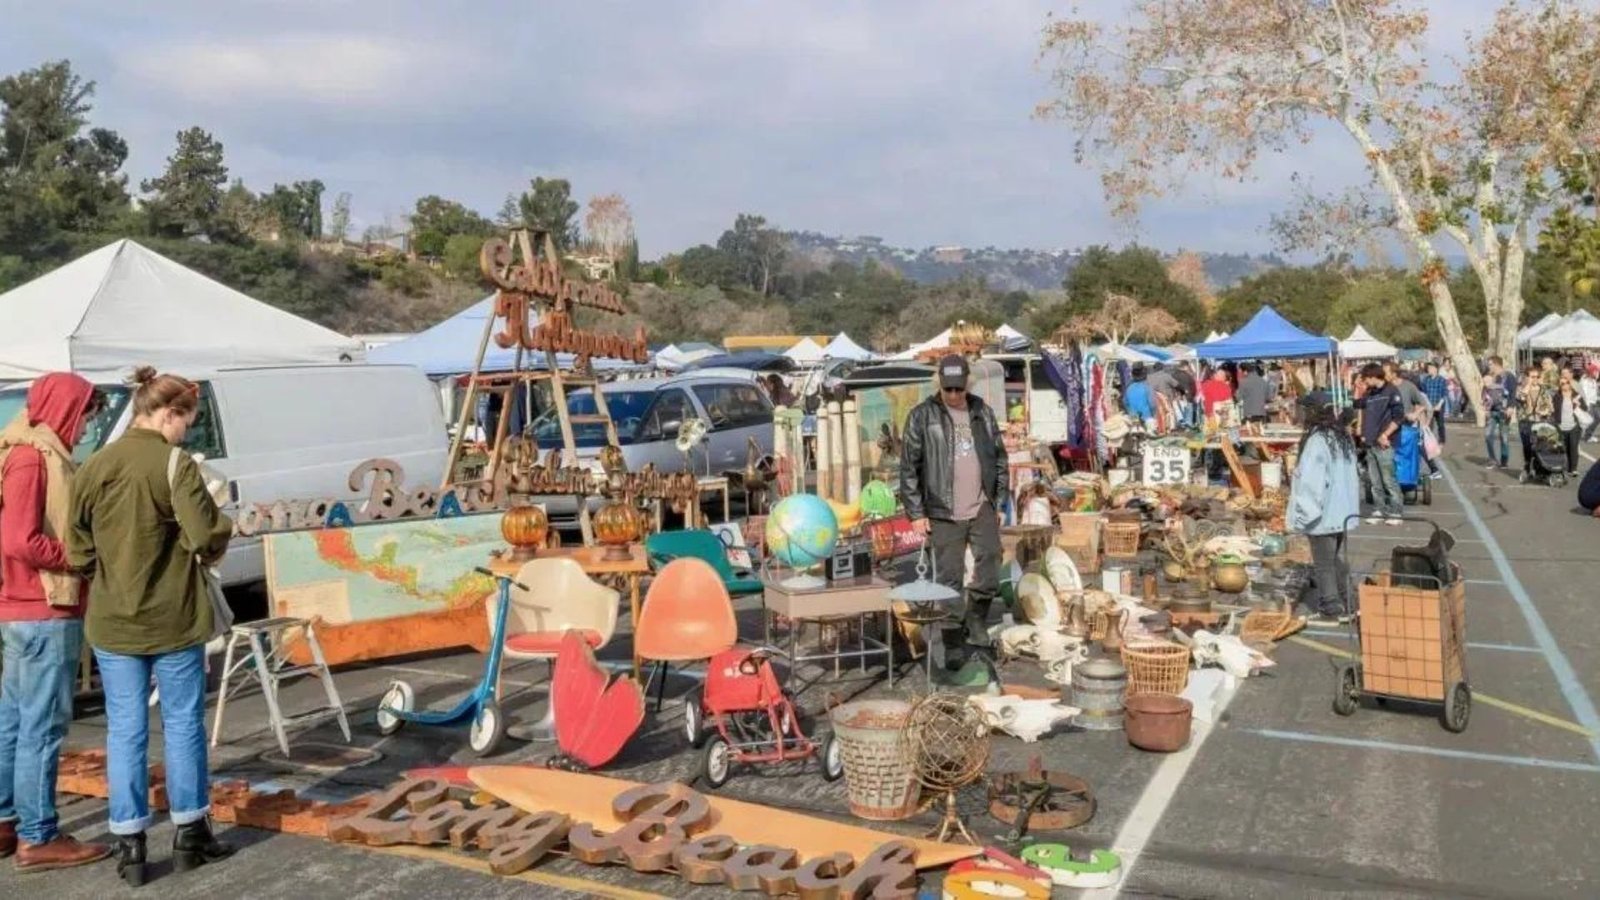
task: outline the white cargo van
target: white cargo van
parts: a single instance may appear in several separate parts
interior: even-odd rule
[[[199,415],[187,435],[184,449],[203,455],[208,465],[230,478],[228,512],[235,517],[240,507],[280,500],[358,497],[348,486],[349,473],[363,460],[380,457],[396,460],[404,468],[407,485],[436,487],[441,483],[448,453],[447,434],[436,389],[418,369],[406,366],[364,365],[322,365],[224,369],[197,379],[201,386]],[[109,397],[106,412],[91,422],[74,455],[80,460],[123,432],[131,420],[130,389],[117,383],[99,386]],[[223,581],[230,585],[254,582],[265,577],[260,538],[235,538],[222,565]],[[25,403],[26,383],[0,388],[0,423],[8,421]]]

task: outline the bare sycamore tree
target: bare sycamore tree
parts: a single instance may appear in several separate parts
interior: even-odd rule
[[[1109,292],[1099,310],[1076,316],[1064,323],[1052,339],[1057,345],[1064,345],[1072,341],[1090,341],[1103,338],[1113,344],[1124,345],[1136,338],[1159,342],[1171,340],[1182,332],[1184,326],[1175,316],[1163,309],[1144,306],[1131,296]]]
[[[1432,300],[1437,329],[1475,407],[1482,405],[1477,368],[1451,294],[1437,244],[1455,245],[1484,286],[1491,351],[1510,359],[1522,306],[1521,285],[1530,224],[1548,203],[1563,161],[1595,136],[1596,77],[1600,60],[1600,12],[1565,0],[1547,0],[1534,8],[1513,0],[1500,11],[1491,29],[1469,43],[1467,58],[1443,84],[1432,82],[1420,47],[1428,28],[1428,17],[1409,0],[1131,0],[1132,16],[1116,27],[1077,17],[1050,22],[1043,40],[1059,95],[1040,107],[1040,114],[1065,120],[1078,131],[1077,156],[1099,165],[1108,199],[1119,214],[1134,215],[1141,199],[1176,188],[1187,172],[1208,171],[1244,179],[1262,154],[1328,137],[1327,123],[1346,136],[1373,178],[1365,191],[1311,201],[1299,221],[1353,233],[1377,222],[1396,231],[1409,249]]]
[[[634,222],[628,205],[620,194],[614,193],[590,198],[584,224],[587,235],[600,246],[602,252],[614,265],[620,261],[624,250],[634,238]]]

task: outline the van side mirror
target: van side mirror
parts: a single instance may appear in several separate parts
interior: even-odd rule
[[[660,428],[662,438],[676,438],[681,430],[683,424],[681,419],[673,419],[665,422],[661,423]]]

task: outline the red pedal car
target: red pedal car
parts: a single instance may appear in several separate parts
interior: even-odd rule
[[[769,658],[784,653],[775,647],[763,647],[754,649],[733,649],[719,653],[709,661],[704,690],[691,692],[685,703],[685,728],[692,747],[705,746],[701,777],[714,789],[727,783],[735,763],[755,764],[800,761],[819,755],[824,779],[834,781],[843,775],[842,752],[831,732],[819,745],[801,732],[793,702],[781,688]],[[705,727],[708,717],[716,731],[710,735]]]

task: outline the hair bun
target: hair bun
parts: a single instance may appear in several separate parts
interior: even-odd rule
[[[155,367],[148,365],[143,365],[135,368],[129,380],[129,384],[140,386],[148,385],[155,380],[158,374]]]

